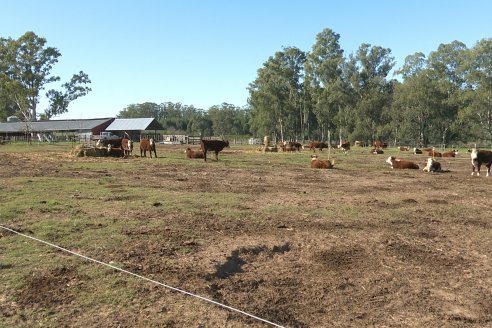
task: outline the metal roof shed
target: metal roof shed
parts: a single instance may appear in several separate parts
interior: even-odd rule
[[[118,135],[121,135],[121,132],[125,132],[129,133],[132,138],[135,138],[137,133],[140,135],[141,131],[154,130],[154,138],[156,138],[156,130],[161,130],[162,128],[160,124],[153,118],[131,118],[129,119],[115,119],[106,129],[106,131],[110,131]]]

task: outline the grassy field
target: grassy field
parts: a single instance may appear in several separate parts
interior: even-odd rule
[[[297,327],[358,327],[362,326],[421,327],[492,327],[492,231],[490,194],[492,178],[471,176],[470,156],[462,148],[457,158],[438,159],[447,173],[428,174],[418,170],[391,170],[385,161],[389,155],[412,160],[424,167],[427,156],[387,149],[383,155],[371,155],[368,148],[355,148],[347,155],[334,151],[329,156],[336,161],[334,170],[316,170],[309,167],[311,151],[304,150],[299,153],[261,153],[251,146],[232,146],[219,154],[219,161],[188,160],[183,153],[185,146],[158,145],[158,158],[97,158],[75,157],[70,154],[72,144],[0,144],[0,224],[23,233],[146,277],[231,306],[282,326]],[[97,327],[262,327],[268,324],[81,258],[0,228],[0,327]],[[325,149],[319,157],[328,158]]]

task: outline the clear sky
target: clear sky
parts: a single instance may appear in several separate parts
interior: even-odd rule
[[[47,45],[57,48],[62,54],[52,72],[62,78],[62,82],[52,85],[56,88],[82,69],[90,76],[92,92],[70,104],[68,113],[55,118],[64,119],[114,117],[128,105],[146,102],[178,102],[204,109],[224,102],[242,107],[247,104],[248,86],[257,76],[257,71],[268,58],[285,47],[294,46],[304,51],[310,51],[318,33],[327,27],[340,35],[340,45],[347,56],[364,43],[391,49],[398,69],[406,56],[420,51],[427,55],[441,44],[458,40],[472,48],[478,40],[492,37],[492,0],[337,0],[173,0],[86,0],[82,1],[60,0],[0,0],[0,37],[17,39],[29,30],[47,39]],[[39,113],[46,105],[40,104]]]

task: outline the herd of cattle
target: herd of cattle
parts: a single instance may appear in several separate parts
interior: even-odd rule
[[[99,140],[94,147],[80,146],[74,149],[76,156],[107,156],[122,157],[131,156],[133,152],[133,143],[131,139],[122,138],[111,140]],[[229,142],[226,140],[200,140],[200,149],[194,150],[188,147],[185,151],[186,157],[190,159],[203,159],[207,162],[207,152],[213,152],[215,155],[215,160],[218,161],[218,154],[225,148],[229,148]],[[425,148],[421,149],[413,148],[413,154],[427,154],[429,157],[426,165],[423,169],[424,172],[446,172],[435,158],[442,157],[455,157],[459,151],[453,150],[441,153],[432,148]],[[482,150],[478,150],[474,148],[470,152],[472,163],[472,176],[476,172],[479,177],[482,164],[486,165],[487,171],[486,176],[490,176],[490,171],[492,164],[492,151]],[[284,152],[291,152],[295,151],[299,152],[306,147],[299,142],[289,141],[271,146],[267,145],[259,150],[266,152],[276,152],[279,148]],[[390,165],[392,169],[419,169],[419,165],[412,161],[397,158],[391,156],[385,161]],[[150,138],[140,140],[140,157],[146,157],[147,151],[152,159],[152,152],[157,159],[156,146],[154,140]],[[334,160],[320,160],[317,155],[311,155],[311,168],[330,169],[334,167]],[[320,151],[330,147],[327,143],[320,141],[314,141],[309,143],[308,148],[314,152],[318,149]],[[384,150],[389,146],[385,143],[376,140],[373,144],[372,154],[384,154]],[[335,148],[343,151],[346,154],[350,149],[350,142],[343,142]],[[409,147],[400,147],[399,151],[409,151]]]

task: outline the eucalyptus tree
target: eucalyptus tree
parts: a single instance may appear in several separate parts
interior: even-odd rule
[[[478,139],[482,139],[492,141],[492,47],[492,39],[481,39],[474,47],[470,49],[464,66],[465,78],[469,86],[465,93],[465,97],[467,104],[460,113],[460,121],[466,128],[464,130],[469,132],[471,137]]]
[[[440,80],[436,78],[436,74],[427,65],[427,59],[423,53],[416,53],[405,58],[405,62],[401,69],[395,73],[401,74],[403,78],[403,82],[396,85],[393,97],[392,111],[393,115],[393,123],[396,128],[412,142],[416,143],[419,146],[426,146],[429,142],[432,130],[440,117],[439,111],[434,110],[441,106],[446,95],[441,92]]]
[[[467,89],[464,66],[468,50],[464,43],[458,41],[454,41],[449,44],[441,44],[436,51],[431,52],[427,61],[429,72],[433,77],[438,91],[434,94],[436,106],[434,108],[436,120],[432,122],[433,129],[430,134],[435,131],[435,137],[440,139],[442,144],[446,144],[456,138],[461,129],[457,118],[459,108],[463,107],[464,103],[463,93]]]
[[[387,123],[383,120],[386,116],[385,111],[389,110],[392,99],[393,83],[386,78],[394,66],[395,63],[389,48],[383,48],[379,46],[372,46],[369,44],[362,44],[355,53],[350,55],[348,66],[348,79],[353,96],[354,94],[355,102],[353,112],[355,130],[361,134],[356,137],[374,140],[381,137],[383,126]]]
[[[51,70],[62,54],[55,48],[46,46],[47,40],[31,32],[27,32],[16,40],[9,38],[0,38],[0,80],[3,97],[8,97],[10,103],[15,104],[16,113],[20,115],[25,122],[36,121],[39,115],[37,107],[42,97],[41,93],[48,84],[60,81],[60,77],[51,74]],[[69,81],[61,85],[61,90],[51,89],[46,92],[45,96],[48,101],[48,106],[44,112],[44,117],[49,118],[68,112],[69,103],[91,91],[87,85],[91,82],[87,74],[81,71],[77,74],[74,74]]]
[[[310,97],[313,102],[313,109],[319,125],[321,139],[324,139],[329,130],[336,128],[335,117],[344,107],[345,86],[341,78],[342,74],[342,68],[344,64],[343,50],[341,48],[339,43],[340,35],[328,28],[325,29],[316,36],[316,41],[312,48],[312,51],[308,53],[305,68],[306,79],[305,84],[310,93]]]
[[[296,118],[302,119],[300,114],[302,101],[302,73],[305,60],[305,56],[303,52],[296,48],[286,48],[282,51],[276,52],[275,55],[269,58],[258,71],[258,76],[248,87],[250,95],[249,100],[249,104],[251,108],[251,114],[250,125],[253,132],[269,135],[279,136],[282,141],[286,135],[295,135],[297,130],[296,123],[301,124]]]

